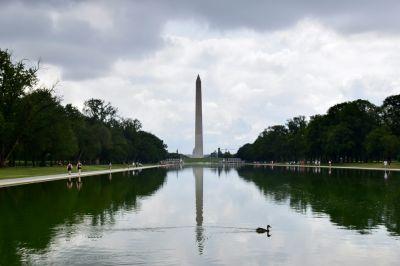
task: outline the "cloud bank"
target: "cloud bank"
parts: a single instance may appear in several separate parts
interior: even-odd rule
[[[232,149],[252,140],[267,126],[284,122],[293,116],[323,113],[333,104],[343,101],[364,98],[378,104],[388,95],[399,93],[400,73],[400,18],[396,15],[400,10],[398,1],[332,1],[255,1],[251,4],[240,1],[195,1],[34,1],[0,1],[0,48],[11,48],[16,58],[41,59],[43,66],[40,75],[42,83],[51,84],[58,80],[57,93],[63,96],[64,102],[82,106],[84,100],[91,97],[103,98],[119,108],[121,115],[139,118],[146,128],[165,140],[171,151],[178,149],[190,154],[194,141],[194,105],[195,79],[198,72],[202,78],[205,151],[209,153],[218,147]]]

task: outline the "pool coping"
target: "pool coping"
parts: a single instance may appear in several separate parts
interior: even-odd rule
[[[0,179],[0,188],[16,186],[29,184],[47,182],[51,181],[62,180],[72,178],[79,178],[79,173],[74,173],[70,175],[67,173],[63,174],[48,175],[40,176],[34,176],[28,177],[14,178]],[[154,168],[158,168],[162,165],[151,165],[149,166],[142,166],[138,167],[122,168],[107,170],[100,170],[84,172],[80,173],[80,177],[84,177],[98,175],[113,173],[130,171],[147,169]]]
[[[400,168],[388,168],[368,167],[348,166],[335,166],[319,165],[321,166],[315,165],[309,165],[289,164],[280,164],[260,163],[259,164],[253,163],[246,163],[246,165],[259,166],[281,167],[285,167],[314,168],[338,169],[359,170],[383,171],[392,171],[396,172],[400,171]]]
[[[24,177],[18,178],[14,178],[0,179],[0,188],[16,186],[29,184],[46,182],[66,179],[79,177],[79,173],[74,173],[70,175],[66,174],[47,175],[41,176]],[[245,163],[245,165],[259,166],[280,167],[294,167],[315,168],[338,169],[359,170],[382,171],[389,171],[400,172],[400,168],[376,168],[368,167],[346,166],[329,166],[303,165],[269,164],[263,164]],[[121,168],[109,170],[102,170],[83,172],[80,175],[82,177],[122,172],[155,168],[164,167],[167,165],[151,165],[149,166],[145,166],[126,168]]]

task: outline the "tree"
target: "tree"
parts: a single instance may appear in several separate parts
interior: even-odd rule
[[[390,128],[395,135],[400,136],[400,94],[396,95],[390,96],[385,99],[381,108],[382,109],[382,113],[385,124]]]
[[[297,161],[305,158],[306,144],[306,140],[305,135],[307,126],[307,122],[305,118],[305,116],[297,116],[299,117],[295,117],[292,119],[288,120],[286,126],[288,129],[288,144],[291,148],[290,159],[293,160]]]
[[[52,91],[47,89],[38,89],[26,95],[23,99],[23,106],[27,113],[24,133],[21,139],[22,151],[25,156],[28,155],[35,161],[36,159],[40,160],[41,164],[45,166],[45,161],[49,160],[67,158],[76,153],[78,148],[77,141],[70,125],[67,121],[67,116],[61,104],[59,98],[53,96]]]
[[[9,51],[0,49],[0,132],[0,167],[5,166],[10,156],[16,148],[24,131],[25,123],[23,116],[21,113],[21,102],[26,93],[27,89],[33,88],[37,82],[37,78],[36,74],[39,67],[27,67],[23,61],[13,62]]]
[[[278,125],[268,128],[262,132],[252,144],[246,144],[238,150],[237,156],[246,160],[275,160],[298,161],[304,159],[311,160],[357,162],[372,159],[380,159],[385,158],[389,160],[398,156],[400,157],[399,135],[398,131],[400,123],[400,95],[387,97],[381,108],[365,100],[358,100],[337,104],[328,109],[327,114],[311,116],[308,124],[304,116],[295,117],[287,121],[286,125]]]
[[[113,161],[118,162],[132,161],[137,159],[146,162],[153,162],[165,158],[167,151],[164,142],[152,134],[141,130],[142,124],[136,119],[130,119],[120,118],[117,114],[117,108],[101,99],[90,99],[84,102],[83,113],[70,104],[63,106],[59,97],[55,96],[51,89],[35,87],[37,82],[36,73],[39,67],[27,68],[23,61],[13,63],[9,52],[0,50],[0,166],[4,166],[8,161],[13,162],[24,160],[26,165],[29,160],[35,165],[40,161],[40,165],[52,164],[55,160],[85,160],[96,163]]]
[[[367,101],[363,100],[357,100],[355,101],[342,103],[334,106],[329,109],[326,116],[327,120],[329,126],[326,129],[328,133],[333,131],[336,136],[331,133],[327,137],[327,146],[337,145],[341,146],[336,148],[341,154],[336,154],[345,157],[347,161],[357,161],[365,159],[364,140],[368,133],[373,129],[379,125],[379,118],[378,107]]]
[[[141,162],[148,163],[157,162],[165,158],[167,154],[167,149],[166,151],[167,146],[163,143],[163,141],[158,138],[154,135],[148,132],[143,131],[139,131],[138,134],[139,138],[138,149],[138,154],[136,158],[136,160]]]
[[[311,117],[308,126],[305,131],[306,147],[306,154],[308,158],[312,159],[321,158],[324,153],[324,148],[326,140],[326,135],[328,124],[328,118],[324,115],[316,115]]]
[[[399,150],[400,148],[400,142],[398,137],[393,134],[387,126],[382,126],[376,128],[369,133],[366,138],[365,143],[365,147],[368,155],[371,159],[380,160],[386,159],[386,160],[390,161],[398,155],[400,154]]]
[[[245,160],[250,161],[254,161],[255,159],[253,147],[253,145],[249,143],[247,143],[238,149],[237,154],[236,156]]]
[[[129,160],[133,160],[137,158],[138,152],[138,142],[139,137],[138,132],[141,130],[142,126],[139,120],[135,119],[122,119],[121,123],[122,131],[123,129],[123,134],[127,142],[127,159]]]
[[[323,154],[330,158],[332,158],[336,161],[338,161],[343,157],[346,161],[348,157],[351,158],[354,153],[354,150],[356,146],[355,140],[352,136],[353,133],[349,127],[344,123],[339,123],[341,124],[330,126],[326,134],[326,140],[324,144],[324,152]]]
[[[254,158],[257,160],[277,160],[281,161],[287,159],[287,141],[288,131],[286,127],[281,125],[274,125],[276,126],[269,127],[263,131],[254,143],[254,154],[255,154]]]
[[[114,120],[115,120],[116,116],[118,110],[109,103],[105,103],[105,101],[104,100],[96,99],[93,98],[88,100],[84,103],[83,113],[92,121],[105,123],[109,123]]]

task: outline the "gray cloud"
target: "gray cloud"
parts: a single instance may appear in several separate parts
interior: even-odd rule
[[[1,3],[0,16],[0,45],[4,48],[9,48],[15,51],[16,55],[34,59],[40,58],[45,62],[61,66],[64,72],[64,78],[69,79],[89,78],[104,74],[108,71],[111,64],[117,59],[127,57],[140,57],[161,46],[162,42],[159,35],[164,19],[162,13],[148,16],[151,6],[138,4],[133,7],[129,4],[115,7],[104,4],[96,6],[94,2],[71,2],[63,6],[58,3],[52,2],[46,4],[43,0],[36,4],[19,2]],[[93,19],[92,8],[98,8],[94,12],[99,11],[104,13],[110,21],[111,26],[101,29],[104,18]]]
[[[198,13],[215,26],[220,28],[229,29],[240,27],[246,27],[258,30],[273,30],[289,26],[301,19],[306,17],[315,18],[326,23],[331,27],[347,32],[372,31],[378,30],[391,31],[400,31],[400,17],[398,16],[400,9],[400,2],[395,0],[374,1],[356,0],[351,1],[343,0],[330,0],[326,1],[314,0],[305,1],[291,0],[275,1],[271,0],[257,1],[242,1],[238,0],[224,1],[205,1],[198,1],[188,2],[188,9],[192,9],[193,13]]]
[[[236,148],[246,142],[252,141],[267,126],[283,122],[296,115],[309,115],[325,112],[328,107],[339,102],[364,97],[379,105],[387,95],[399,93],[400,1],[301,1],[295,0],[267,1],[210,0],[196,1],[171,0],[167,1],[44,1],[0,1],[0,47],[11,49],[17,59],[27,58],[33,61],[41,58],[44,70],[40,79],[51,84],[57,79],[61,81],[56,89],[65,101],[81,107],[84,100],[91,97],[103,98],[118,107],[123,116],[140,118],[146,128],[165,140],[172,150],[178,149],[190,153],[193,147],[193,127],[194,79],[199,72],[203,80],[205,148],[208,153],[219,147]]]
[[[312,0],[308,1],[288,0],[274,1],[270,0],[260,1],[221,0],[187,1],[180,0],[164,1],[47,1],[43,0],[35,1],[0,1],[0,44],[2,48],[11,48],[17,55],[33,59],[41,58],[45,62],[61,66],[63,70],[63,77],[67,79],[90,78],[106,74],[112,63],[121,58],[146,56],[164,45],[160,35],[166,22],[176,20],[195,20],[202,21],[219,30],[231,30],[239,28],[246,28],[262,31],[276,30],[291,26],[302,19],[308,17],[317,19],[340,31],[351,33],[370,31],[399,32],[400,28],[400,2],[395,0],[377,1],[347,0],[323,1]],[[97,16],[96,12],[103,16]]]

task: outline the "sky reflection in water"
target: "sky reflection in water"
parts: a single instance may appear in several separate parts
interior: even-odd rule
[[[0,223],[0,265],[24,262],[32,264],[163,264],[187,264],[264,265],[268,264],[311,265],[333,264],[350,265],[395,265],[399,260],[400,208],[398,203],[400,198],[400,174],[390,173],[385,180],[383,172],[348,170],[306,170],[278,168],[272,169],[245,167],[238,169],[206,168],[196,167],[167,171],[163,169],[143,171],[139,174],[127,173],[84,178],[81,188],[75,181],[69,184],[63,181],[9,188],[0,190],[0,209],[2,216]],[[271,237],[255,233],[255,228],[268,226],[272,226]]]

